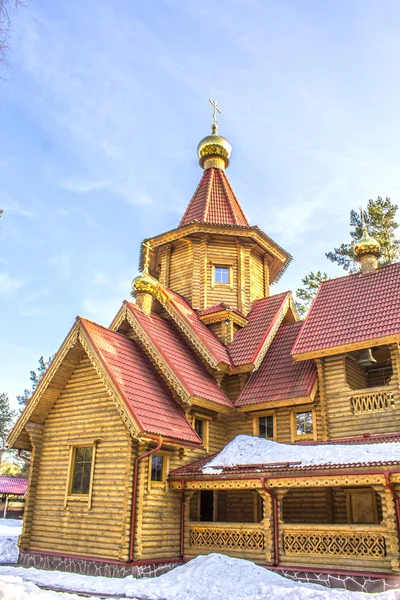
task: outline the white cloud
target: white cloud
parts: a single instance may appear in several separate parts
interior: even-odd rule
[[[6,294],[14,292],[22,288],[28,283],[28,279],[23,280],[18,278],[13,277],[5,273],[0,273],[0,294]]]

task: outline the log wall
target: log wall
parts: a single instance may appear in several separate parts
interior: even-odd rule
[[[359,384],[363,385],[363,379],[359,372],[358,365],[344,354],[324,358],[322,362],[323,366],[323,373],[328,435],[329,439],[352,437],[368,433],[373,434],[397,432],[400,415],[400,395],[399,391],[400,383],[399,355],[397,346],[392,346],[391,351],[393,373],[389,385],[370,388],[359,388]],[[351,401],[352,396],[378,394],[381,393],[392,394],[394,406],[388,409],[359,412],[354,412]]]
[[[83,357],[77,366],[46,420],[43,429],[42,453],[38,467],[36,494],[29,540],[25,540],[25,545],[31,549],[127,560],[129,540],[129,511],[132,493],[133,461],[135,455],[132,440],[102,382],[87,357]],[[93,483],[92,506],[89,510],[87,499],[69,499],[64,507],[68,478],[70,443],[85,440],[98,439]]]

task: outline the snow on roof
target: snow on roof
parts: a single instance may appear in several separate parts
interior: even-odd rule
[[[284,444],[246,435],[239,435],[226,445],[224,449],[203,466],[202,470],[203,474],[218,474],[223,468],[250,465],[264,465],[282,463],[294,463],[301,467],[314,466],[337,465],[341,466],[358,465],[362,466],[374,463],[386,463],[391,462],[400,463],[400,442],[364,443],[350,445],[337,443],[333,444],[297,445]]]

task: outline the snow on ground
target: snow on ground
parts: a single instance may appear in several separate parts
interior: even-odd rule
[[[22,530],[22,521],[14,519],[0,519],[0,563],[12,563],[17,562],[18,556],[17,540]]]
[[[289,600],[356,600],[400,600],[400,591],[391,591],[379,594],[367,594],[342,590],[333,590],[314,584],[305,584],[294,582],[249,561],[229,557],[218,554],[211,554],[207,556],[201,556],[157,578],[134,579],[130,576],[123,579],[112,579],[30,569],[7,567],[0,567],[0,598],[8,600],[75,600],[76,596],[69,594],[56,594],[39,590],[31,581],[41,585],[92,593],[123,594],[127,597],[145,600]]]
[[[222,471],[216,467],[230,467],[238,465],[249,465],[282,462],[294,462],[301,461],[301,466],[337,464],[369,463],[383,461],[400,461],[400,442],[394,442],[359,444],[290,445],[245,435],[239,435],[230,442],[226,447],[201,469],[204,474],[217,474]]]

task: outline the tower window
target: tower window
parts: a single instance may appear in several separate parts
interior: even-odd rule
[[[227,267],[215,267],[215,283],[225,284],[229,284],[229,268]]]

